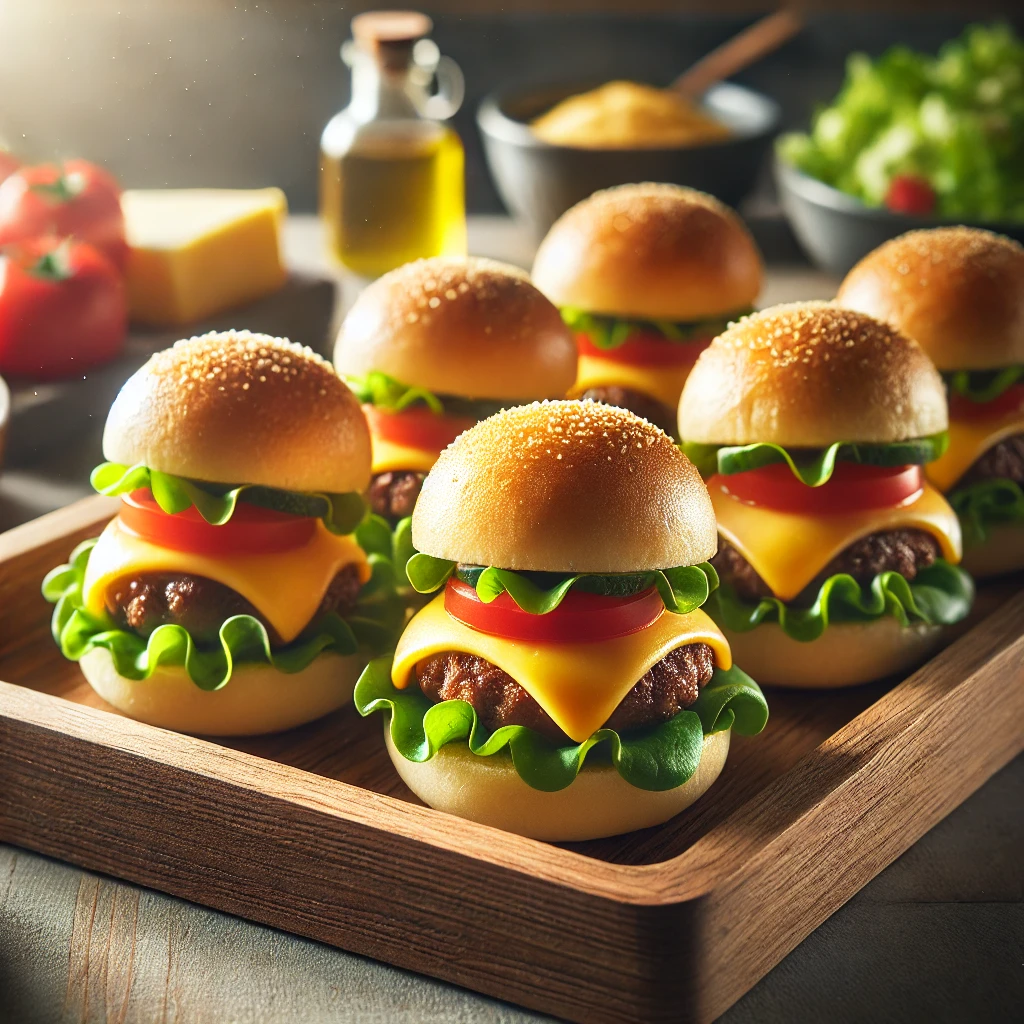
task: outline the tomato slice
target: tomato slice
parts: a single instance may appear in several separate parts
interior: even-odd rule
[[[581,332],[576,335],[578,350],[580,354],[635,366],[681,366],[692,365],[712,340],[710,336],[691,339],[684,342],[675,342],[653,333],[636,333],[629,336],[623,344],[610,349],[603,349],[594,345],[587,334]]]
[[[744,503],[789,512],[819,514],[843,513],[865,509],[899,506],[917,498],[923,491],[923,473],[919,465],[885,467],[838,461],[830,479],[818,488],[805,485],[793,473],[786,463],[777,463],[740,473],[714,476],[712,480],[723,492]]]
[[[399,412],[387,411],[367,403],[362,407],[372,433],[383,440],[410,447],[432,452],[441,452],[464,431],[475,425],[476,421],[469,417],[460,417],[435,413],[424,405],[415,405]]]
[[[451,577],[445,589],[445,610],[456,619],[478,631],[514,640],[556,642],[595,642],[635,633],[656,621],[665,610],[661,596],[654,587],[626,597],[607,596],[571,589],[554,611],[544,614],[533,614],[520,609],[506,591],[489,603],[482,602],[472,585]]]
[[[962,395],[954,393],[949,394],[949,409],[951,418],[962,420],[981,420],[1000,417],[1018,410],[1024,411],[1024,384],[1015,384],[990,402],[976,402]]]
[[[194,506],[180,513],[168,514],[161,509],[148,489],[139,489],[123,497],[119,518],[124,530],[162,547],[208,555],[234,555],[284,551],[300,547],[312,540],[316,527],[316,519],[296,516],[239,502],[230,520],[222,526],[214,526],[205,521]]]

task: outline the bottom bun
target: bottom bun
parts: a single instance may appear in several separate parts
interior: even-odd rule
[[[236,665],[226,686],[209,692],[193,684],[183,666],[159,667],[147,680],[130,680],[118,674],[109,651],[96,647],[80,659],[81,670],[95,691],[108,703],[131,718],[175,731],[210,736],[246,736],[281,731],[316,719],[343,706],[349,700],[366,660],[357,655],[345,656],[324,652],[299,673],[285,674],[267,665]]]
[[[991,528],[988,538],[983,542],[965,549],[961,565],[967,571],[977,578],[992,577],[1024,569],[1024,525],[1012,524],[1005,524]]]
[[[717,780],[729,752],[730,730],[706,736],[697,770],[687,782],[672,790],[656,792],[636,788],[625,781],[611,764],[587,762],[570,786],[555,792],[536,791],[520,778],[507,751],[487,757],[473,755],[465,742],[445,744],[430,760],[420,763],[407,760],[395,748],[390,737],[390,722],[386,720],[384,730],[388,751],[400,776],[417,797],[435,809],[535,839],[551,841],[577,841],[612,836],[663,823],[695,802]]]
[[[764,623],[748,631],[737,632],[721,627],[731,647],[734,660],[760,684],[805,689],[848,687],[880,679],[916,667],[952,637],[942,626],[920,624],[903,627],[895,618],[887,617],[870,622],[830,624],[818,639],[806,643],[792,639],[775,623]]]

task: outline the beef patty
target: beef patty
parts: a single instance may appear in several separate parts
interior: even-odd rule
[[[983,453],[972,465],[956,486],[964,486],[990,479],[1010,479],[1024,486],[1024,434],[1017,434],[1006,438]]]
[[[372,511],[386,519],[393,524],[405,517],[411,515],[426,475],[425,473],[416,471],[390,471],[375,475],[371,480],[367,495]]]
[[[676,430],[675,411],[649,395],[633,389],[610,385],[590,388],[580,395],[580,399],[591,399],[597,402],[623,408],[633,412],[670,434]]]
[[[119,626],[147,637],[160,625],[177,623],[188,631],[197,645],[215,645],[220,627],[226,618],[241,614],[250,615],[263,622],[273,647],[283,646],[282,638],[249,601],[232,589],[208,578],[185,574],[159,573],[143,573],[119,580],[110,587],[106,596],[107,611]],[[344,616],[354,608],[361,585],[357,565],[348,564],[335,574],[313,619],[332,610]]]
[[[860,539],[837,555],[799,595],[787,603],[799,606],[807,606],[813,603],[824,580],[835,574],[846,573],[854,577],[862,586],[868,584],[879,573],[892,570],[899,573],[911,582],[920,570],[933,564],[940,552],[938,541],[931,534],[918,529],[898,529],[874,533]],[[772,591],[742,555],[726,541],[720,540],[718,553],[710,560],[723,582],[731,585],[743,600],[753,601],[772,596]]]
[[[472,704],[485,727],[491,731],[505,725],[523,725],[558,743],[572,742],[532,697],[508,674],[483,658],[462,652],[448,651],[431,656],[418,664],[416,671],[419,684],[424,694],[434,702],[460,699]],[[711,679],[714,667],[713,649],[705,643],[692,643],[676,649],[652,667],[634,686],[608,719],[607,726],[623,733],[666,721],[696,701],[700,687]]]

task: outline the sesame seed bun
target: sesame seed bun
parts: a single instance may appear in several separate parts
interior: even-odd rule
[[[730,445],[766,442],[795,447],[823,447],[837,441],[886,443],[930,435],[947,429],[946,397],[941,377],[918,344],[876,319],[825,303],[796,303],[777,306],[745,318],[714,340],[699,357],[683,389],[679,406],[679,432],[685,441]]]
[[[892,324],[919,342],[940,370],[996,368],[1024,362],[1024,245],[1003,236],[977,228],[954,227],[914,231],[885,243],[862,259],[841,283],[836,303],[869,314]]]
[[[520,269],[488,259],[439,257],[411,262],[381,277],[361,293],[342,324],[334,349],[334,362],[341,375],[360,376],[374,370],[386,373],[405,384],[465,398],[523,401],[564,396],[575,381],[577,355],[574,340],[556,308],[531,284],[528,275]]]
[[[646,183],[620,186],[594,193],[561,216],[541,243],[532,270],[533,281],[556,305],[580,308],[590,312],[645,319],[698,320],[751,308],[755,302],[762,285],[762,262],[755,244],[743,223],[731,209],[705,193],[675,185]]]
[[[479,423],[459,437],[441,455],[425,481],[411,520],[414,547],[435,557],[518,570],[605,573],[638,571],[699,563],[711,557],[717,549],[716,523],[709,495],[697,471],[665,433],[627,410],[586,401],[556,401],[509,409]]]
[[[235,484],[246,483],[298,491],[348,492],[365,490],[370,478],[370,435],[358,401],[328,363],[309,349],[278,338],[241,331],[208,334],[181,342],[155,355],[125,383],[109,411],[103,438],[103,454],[108,460],[129,465],[141,462],[153,470],[204,481]]]

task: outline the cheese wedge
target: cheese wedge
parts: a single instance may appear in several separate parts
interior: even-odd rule
[[[665,612],[651,625],[633,634],[603,641],[560,643],[510,640],[475,630],[447,614],[443,592],[412,618],[398,643],[392,670],[393,684],[401,690],[413,682],[412,674],[417,662],[443,651],[457,651],[476,655],[499,667],[523,687],[562,730],[576,742],[584,741],[605,723],[629,691],[652,666],[678,647],[700,641],[713,647],[717,667],[728,670],[732,663],[729,645],[715,623],[701,609],[682,616]]]
[[[260,297],[281,287],[287,279],[281,251],[280,234],[287,206],[283,191],[275,188],[255,190],[186,189],[182,190],[125,190],[121,201],[130,253],[126,273],[131,320],[156,325],[186,324]]]
[[[692,368],[692,363],[675,366],[639,366],[581,353],[578,360],[577,380],[569,397],[576,397],[591,387],[617,386],[642,392],[674,410],[678,404],[684,383]],[[701,346],[695,346],[694,360],[699,354]]]
[[[160,547],[124,529],[116,517],[104,530],[90,555],[83,584],[83,601],[86,611],[99,617],[104,613],[106,595],[111,585],[124,577],[144,572],[182,573],[211,579],[236,591],[255,607],[286,643],[292,640],[310,623],[335,575],[347,564],[357,564],[363,584],[370,578],[370,568],[364,552],[351,537],[333,535],[318,521],[312,540],[302,547],[285,551],[219,557]]]
[[[1024,432],[1024,410],[1018,407],[993,417],[962,419],[949,418],[949,446],[943,456],[926,466],[926,472],[930,480],[942,491],[949,491],[983,453],[1007,437]]]
[[[372,457],[372,474],[376,474],[398,470],[430,472],[440,453],[437,451],[404,445],[381,438],[371,431]]]
[[[726,492],[727,477],[714,476],[707,483],[721,535],[747,560],[777,597],[785,601],[796,597],[826,566],[831,559],[860,538],[878,531],[915,527],[931,534],[938,540],[943,558],[952,563],[960,562],[962,550],[959,522],[949,503],[927,482],[918,497],[900,506],[836,513],[828,515],[784,512],[741,502]]]

